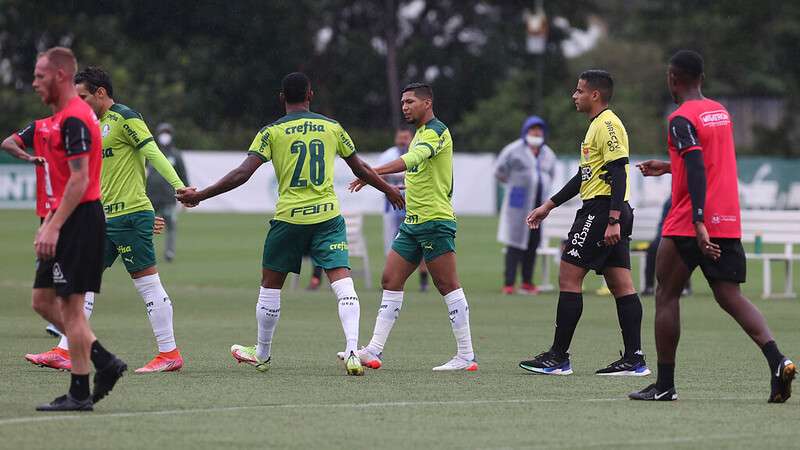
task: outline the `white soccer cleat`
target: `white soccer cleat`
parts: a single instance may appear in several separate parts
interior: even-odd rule
[[[461,370],[470,371],[478,371],[478,365],[476,360],[467,360],[459,356],[454,356],[451,360],[444,364],[433,368],[432,371],[457,371]]]
[[[379,369],[382,365],[382,354],[375,355],[365,347],[363,347],[355,352],[355,353],[359,358],[363,367],[364,366],[373,369]],[[342,361],[346,360],[345,352],[338,352],[337,357]]]

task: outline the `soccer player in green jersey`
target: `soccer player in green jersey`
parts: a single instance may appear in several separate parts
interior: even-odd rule
[[[127,106],[115,102],[112,82],[108,73],[96,67],[89,67],[76,74],[74,80],[78,95],[91,106],[100,121],[103,149],[103,162],[101,176],[102,201],[106,219],[105,267],[110,267],[119,255],[144,302],[157,344],[159,352],[152,360],[134,372],[143,373],[177,371],[183,366],[183,360],[176,344],[173,329],[173,309],[171,301],[161,283],[156,266],[155,252],[152,238],[154,227],[154,210],[145,192],[145,161],[149,162],[175,189],[185,187],[166,157],[161,153],[141,115]],[[85,307],[88,318],[93,307],[95,293],[86,292]],[[52,351],[67,356],[68,340],[63,336],[58,347]]]
[[[383,293],[372,339],[367,346],[359,350],[358,355],[365,366],[376,369],[382,366],[382,354],[385,343],[402,306],[404,283],[424,259],[436,287],[444,298],[457,345],[457,354],[442,366],[434,367],[433,371],[450,371],[459,370],[476,371],[478,367],[472,345],[469,321],[469,307],[457,275],[455,247],[456,220],[451,201],[453,190],[453,145],[448,127],[433,115],[433,89],[426,84],[414,83],[403,88],[401,101],[403,114],[407,123],[416,125],[416,132],[407,153],[395,160],[374,169],[380,175],[405,172],[406,199],[407,205],[405,221],[400,227],[388,256],[382,278]],[[350,185],[351,191],[359,191],[365,184],[365,180],[356,180]]]
[[[325,270],[338,301],[338,310],[346,341],[346,370],[349,375],[363,375],[364,370],[356,354],[359,328],[360,306],[350,273],[346,230],[334,189],[333,171],[336,154],[344,159],[355,175],[384,192],[396,208],[404,207],[404,200],[399,190],[389,185],[358,157],[352,140],[338,122],[310,111],[313,94],[308,76],[296,71],[284,77],[279,100],[285,105],[286,115],[261,129],[256,135],[242,164],[212,185],[200,191],[190,188],[179,190],[176,198],[187,206],[194,206],[202,201],[233,189],[246,182],[262,164],[272,161],[279,184],[279,196],[275,214],[265,241],[262,260],[262,280],[256,308],[258,330],[256,346],[233,345],[230,352],[236,360],[253,366],[264,373],[270,367],[272,339],[280,316],[280,293],[288,272],[299,273],[303,256],[310,253],[313,264]]]

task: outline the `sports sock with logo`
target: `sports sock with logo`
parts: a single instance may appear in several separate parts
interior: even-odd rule
[[[447,306],[453,332],[457,345],[457,355],[466,360],[470,361],[475,358],[471,338],[471,333],[469,319],[469,307],[463,289],[459,288],[445,295],[444,300]]]
[[[90,351],[90,358],[96,370],[104,370],[115,356],[109,352],[100,344],[98,340],[96,340],[91,344]]]
[[[763,345],[761,349],[768,362],[769,367],[772,374],[775,374],[779,365],[785,356],[780,352],[774,340],[772,340]]]
[[[89,375],[85,374],[81,375],[71,374],[71,379],[69,391],[70,396],[76,400],[81,401],[85,400],[89,397],[90,393],[89,382]]]
[[[155,274],[144,276],[133,280],[134,285],[145,303],[150,323],[158,346],[159,352],[168,352],[176,349],[176,344],[173,329],[173,309],[171,301],[168,295],[161,284],[159,274]]]
[[[582,293],[566,292],[560,292],[557,308],[556,325],[552,349],[562,354],[566,354],[569,349],[573,335],[582,314],[583,304]]]
[[[674,375],[675,365],[674,363],[670,364],[660,363],[660,361],[657,365],[658,369],[657,377],[656,386],[662,392],[674,387]]]
[[[85,292],[84,313],[88,322],[91,316],[93,311],[94,299],[95,293],[91,292]],[[58,330],[62,332],[60,340],[57,346],[64,350],[68,350],[69,348],[68,340],[66,335],[67,334],[60,330]]]
[[[345,356],[357,351],[360,315],[360,305],[358,297],[355,290],[352,278],[347,277],[331,283],[331,287],[338,301],[338,311],[346,341]]]
[[[367,345],[367,349],[374,354],[380,354],[383,350],[386,342],[393,326],[399,315],[402,306],[404,291],[397,291],[383,290],[381,303],[377,314],[373,336],[369,344]]]
[[[258,328],[256,352],[257,357],[261,360],[267,360],[271,354],[271,346],[274,333],[280,317],[280,289],[274,289],[261,287],[260,290],[256,308],[256,313]]]
[[[616,304],[618,319],[623,339],[626,357],[631,357],[637,352],[641,352],[641,334],[642,306],[638,295],[635,293],[615,299]]]

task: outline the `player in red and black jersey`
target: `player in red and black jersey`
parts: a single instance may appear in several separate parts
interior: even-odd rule
[[[44,318],[65,332],[71,344],[72,370],[69,393],[36,408],[41,411],[92,410],[94,403],[108,394],[127,367],[124,363],[102,347],[90,329],[83,312],[85,292],[99,292],[102,277],[105,223],[100,197],[100,176],[102,149],[98,120],[88,105],[77,96],[73,80],[78,65],[70,49],[55,47],[39,55],[35,66],[33,87],[44,103],[52,107],[53,115],[36,123],[42,127],[36,131],[46,136],[40,149],[47,164],[49,181],[46,191],[50,209],[38,231],[34,243],[37,259],[37,265],[33,291],[33,308]],[[88,380],[90,359],[97,369],[94,379],[94,396],[90,395]]]
[[[682,289],[694,269],[699,265],[719,305],[732,316],[761,349],[767,360],[771,375],[771,392],[768,402],[783,403],[791,396],[791,384],[796,372],[795,364],[780,352],[761,312],[741,293],[740,284],[745,282],[746,262],[741,240],[741,228],[736,161],[732,124],[728,111],[719,103],[704,97],[701,92],[704,75],[702,57],[694,51],[681,50],[671,58],[668,73],[668,87],[679,108],[669,116],[668,142],[670,161],[645,161],[638,166],[644,176],[657,176],[672,172],[672,207],[663,224],[663,238],[659,246],[656,261],[656,275],[658,282],[656,294],[655,334],[658,357],[658,381],[639,392],[631,393],[629,397],[635,400],[676,400],[677,396],[674,385],[675,355],[680,333],[679,301]]]

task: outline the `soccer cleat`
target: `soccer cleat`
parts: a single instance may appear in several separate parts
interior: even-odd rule
[[[791,397],[791,383],[795,377],[797,369],[795,364],[787,358],[783,358],[777,369],[776,373],[771,376],[771,393],[768,402],[771,403],[783,403]]]
[[[674,386],[662,391],[654,383],[639,391],[630,393],[628,397],[632,400],[653,401],[674,401],[678,399],[678,396],[674,387]]]
[[[510,286],[504,286],[501,291],[502,294],[505,295],[513,295],[515,292],[514,286],[512,285],[508,285]]]
[[[55,411],[93,411],[93,402],[91,397],[88,397],[84,400],[80,401],[75,399],[70,395],[66,394],[55,399],[51,402],[47,404],[43,404],[36,407],[36,411],[44,411],[48,412]]]
[[[71,361],[68,351],[55,346],[54,348],[46,352],[38,354],[27,354],[23,357],[33,364],[42,367],[50,368],[58,370],[67,371],[71,371]]]
[[[648,376],[651,372],[645,362],[644,356],[641,352],[637,351],[633,356],[624,356],[620,351],[620,359],[610,364],[606,367],[595,372],[597,375],[608,376]]]
[[[369,350],[365,347],[363,347],[355,352],[355,353],[359,358],[363,367],[364,366],[373,369],[378,369],[382,367],[382,352],[376,355]],[[345,360],[345,352],[338,352],[337,357],[341,360]]]
[[[53,337],[57,338],[61,338],[62,334],[53,324],[49,323],[48,324],[45,329],[46,333]]]
[[[354,354],[356,353],[351,351],[345,363],[346,371],[348,375],[357,376],[363,376],[365,372],[359,357]]]
[[[161,352],[143,367],[142,367],[134,371],[138,374],[160,372],[167,372],[178,371],[183,367],[184,361],[179,350],[176,348],[169,352]]]
[[[103,370],[97,370],[93,379],[93,394],[92,399],[93,403],[97,403],[107,395],[108,395],[127,369],[127,364],[123,361],[115,356]]]
[[[525,370],[539,374],[552,375],[569,375],[573,373],[568,353],[560,354],[552,350],[549,350],[538,355],[531,360],[523,361],[519,362],[519,367]]]
[[[518,295],[519,294],[526,295],[538,295],[540,292],[538,288],[535,284],[527,283],[522,283],[521,287],[517,290]]]
[[[478,365],[476,359],[468,360],[456,355],[451,360],[444,364],[433,368],[432,371],[458,371],[462,370],[469,371],[478,371]]]
[[[254,366],[259,372],[265,372],[269,370],[271,362],[271,357],[267,358],[267,360],[260,360],[256,354],[256,346],[252,346],[248,347],[240,345],[232,345],[230,351],[232,356],[236,359],[238,363],[245,363]]]

